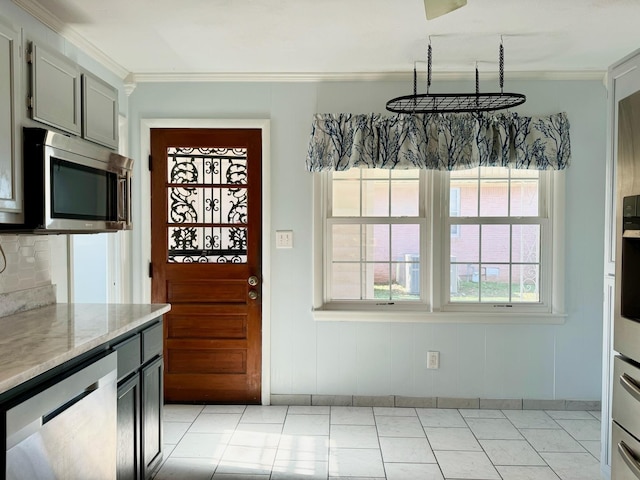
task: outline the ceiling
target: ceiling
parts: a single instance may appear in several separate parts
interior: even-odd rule
[[[472,72],[476,61],[481,72],[496,72],[500,38],[502,34],[505,50],[505,72],[583,73],[600,74],[611,64],[640,47],[640,0],[469,0],[467,5],[444,16],[426,21],[423,0],[43,0],[12,0],[104,63],[123,78],[129,73],[138,78],[181,76],[204,76],[225,78],[231,75],[253,78],[348,76],[384,75],[411,72],[415,61],[424,69],[429,35],[433,49],[433,72]]]

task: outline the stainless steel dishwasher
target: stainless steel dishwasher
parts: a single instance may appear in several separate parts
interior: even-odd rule
[[[13,480],[75,480],[110,480],[116,478],[117,422],[117,405],[116,382],[117,354],[112,353],[88,365],[19,403],[6,411],[6,480]]]

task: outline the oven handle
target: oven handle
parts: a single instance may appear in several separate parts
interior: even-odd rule
[[[619,453],[624,461],[635,476],[636,478],[640,479],[640,465],[636,459],[632,452],[629,448],[623,441],[619,441],[617,448]]]
[[[640,387],[634,379],[625,373],[620,376],[620,382],[625,389],[630,394],[638,401],[640,401]]]

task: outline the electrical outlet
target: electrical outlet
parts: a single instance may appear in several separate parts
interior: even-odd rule
[[[428,351],[427,354],[427,368],[430,369],[438,369],[439,367],[439,352],[437,351]]]

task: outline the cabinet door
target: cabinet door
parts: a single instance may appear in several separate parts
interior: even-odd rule
[[[140,448],[140,376],[136,373],[131,379],[125,382],[118,387],[118,394],[117,413],[118,417],[117,474],[117,480],[138,480],[141,471],[139,466]]]
[[[21,147],[18,110],[18,91],[21,85],[19,56],[20,48],[20,34],[18,30],[3,22],[0,17],[0,105],[4,106],[0,110],[0,223],[19,223],[23,221],[22,214],[22,182]]]
[[[162,417],[163,395],[163,369],[162,356],[143,367],[141,372],[142,382],[142,443],[143,479],[149,479],[161,460],[162,456]]]
[[[611,453],[612,389],[613,367],[613,328],[614,305],[615,295],[615,278],[612,276],[606,276],[604,282],[604,298],[603,313],[604,317],[603,326],[603,375],[602,398],[602,416],[601,421],[602,425],[601,434],[601,462],[604,467],[609,469],[611,464]]]
[[[83,136],[87,139],[111,148],[117,149],[118,145],[118,93],[116,89],[99,79],[88,73],[83,73],[82,82]]]
[[[81,131],[81,76],[78,66],[70,59],[58,53],[44,49],[32,43],[31,52],[32,119],[36,120],[53,126],[73,134],[80,135]]]

